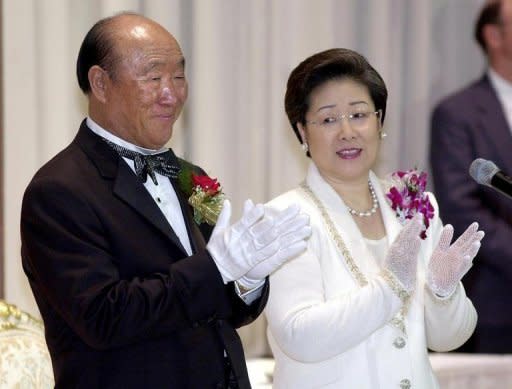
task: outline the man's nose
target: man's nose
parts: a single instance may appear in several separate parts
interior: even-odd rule
[[[177,100],[174,89],[170,87],[167,86],[162,89],[160,101],[163,104],[172,104],[176,102]]]
[[[177,90],[175,86],[173,85],[172,81],[166,83],[165,84],[162,88],[160,96],[160,102],[163,104],[173,104],[177,102],[178,101]]]

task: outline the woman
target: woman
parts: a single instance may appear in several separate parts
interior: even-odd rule
[[[382,78],[361,54],[345,49],[333,49],[316,54],[302,62],[289,76],[285,101],[286,111],[295,133],[312,161],[304,183],[298,188],[276,198],[268,204],[270,210],[283,209],[291,203],[298,203],[311,219],[312,235],[305,253],[288,262],[272,275],[269,300],[266,308],[269,341],[275,358],[274,388],[438,388],[426,350],[446,351],[461,346],[473,332],[477,318],[474,307],[466,296],[460,280],[468,269],[479,248],[483,233],[475,222],[450,246],[453,230],[451,226],[442,226],[434,196],[423,192],[424,176],[413,172],[401,173],[393,191],[388,182],[379,180],[372,171],[384,133],[382,127],[386,110],[387,90]],[[409,192],[400,192],[397,187],[407,179]],[[418,202],[407,203],[407,196],[417,196]]]

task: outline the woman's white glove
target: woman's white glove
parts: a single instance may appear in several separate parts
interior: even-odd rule
[[[427,284],[431,291],[440,297],[446,297],[451,295],[455,290],[459,282],[471,267],[474,258],[478,252],[481,245],[480,241],[485,235],[483,231],[478,231],[478,223],[473,222],[466,230],[451,246],[450,243],[453,237],[454,229],[449,223],[443,229],[438,243],[433,253],[428,266],[427,277]]]
[[[417,258],[421,242],[420,235],[422,228],[422,215],[418,214],[408,221],[395,239],[390,248],[384,262],[384,269],[389,270],[401,284],[404,289],[409,293],[413,291],[416,283],[417,263]]]
[[[258,277],[264,278],[270,272],[287,260],[295,256],[306,248],[304,238],[310,234],[309,219],[300,215],[298,206],[294,205],[279,213],[274,219],[265,215],[264,208],[261,204],[256,205],[250,200],[245,201],[243,214],[240,220],[230,226],[231,208],[230,200],[225,200],[224,205],[206,248],[212,257],[225,283],[239,279],[258,265],[253,274],[248,273],[249,279],[254,280]],[[249,286],[249,284],[242,281],[242,285]],[[267,266],[261,266],[266,262]]]

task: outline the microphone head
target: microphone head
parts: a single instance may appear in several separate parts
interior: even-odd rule
[[[471,164],[469,170],[470,175],[477,183],[489,186],[491,186],[491,180],[493,177],[500,169],[491,161],[480,158],[476,158]]]

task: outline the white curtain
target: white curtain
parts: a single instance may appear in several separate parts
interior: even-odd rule
[[[482,0],[121,0],[5,0],[3,4],[2,24],[4,120],[4,196],[5,296],[8,301],[36,314],[37,310],[20,264],[19,216],[23,191],[37,169],[71,141],[87,109],[86,100],[80,93],[75,78],[75,63],[81,39],[96,20],[122,10],[137,11],[157,20],[176,36],[187,58],[187,75],[190,86],[189,100],[170,143],[177,153],[205,167],[208,173],[219,178],[239,215],[242,202],[249,197],[256,201],[266,201],[278,194],[293,187],[303,178],[307,164],[284,113],[283,99],[287,77],[292,69],[307,56],[330,47],[347,47],[363,53],[382,75],[389,89],[388,111],[385,125],[388,135],[383,145],[378,172],[385,173],[396,169],[417,166],[428,170],[427,158],[429,113],[436,100],[482,74],[485,64],[473,38],[474,21]],[[263,329],[265,324],[260,320],[241,331],[249,356],[267,353]]]

